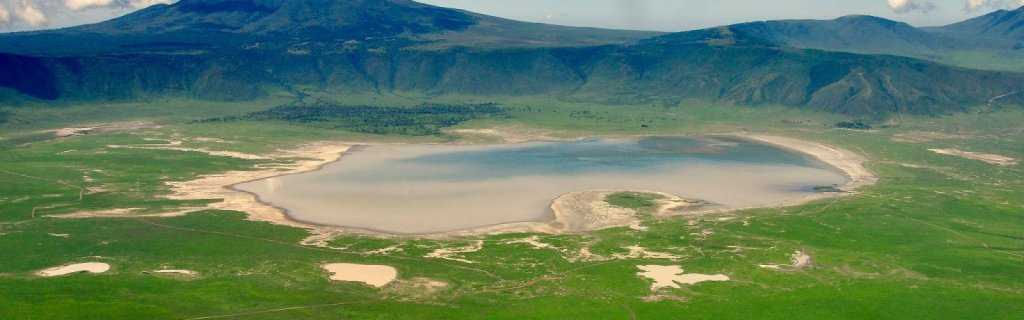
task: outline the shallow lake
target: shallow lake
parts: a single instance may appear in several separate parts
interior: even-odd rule
[[[842,184],[849,180],[837,170],[799,153],[734,137],[643,137],[639,138],[595,138],[577,141],[527,143],[496,145],[387,145],[359,147],[346,154],[338,161],[324,166],[321,170],[260,180],[236,185],[237,189],[256,194],[263,201],[286,210],[293,219],[317,224],[350,227],[396,234],[429,234],[516,222],[548,221],[552,218],[549,207],[553,199],[568,192],[598,189],[654,190],[731,207],[742,207],[766,204],[812,195],[814,186]]]

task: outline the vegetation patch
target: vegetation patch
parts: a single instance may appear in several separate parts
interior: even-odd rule
[[[842,190],[836,185],[819,185],[821,186],[817,186],[813,187],[813,190],[817,192],[824,193],[835,193],[842,192]]]
[[[855,120],[853,121],[846,121],[838,122],[836,125],[837,128],[850,129],[867,130],[873,128],[870,124],[865,122],[861,120]]]
[[[442,134],[441,128],[454,126],[473,119],[503,119],[509,117],[505,109],[495,103],[475,104],[426,104],[414,107],[345,105],[322,101],[311,104],[299,103],[275,107],[268,110],[248,113],[240,116],[229,116],[192,121],[191,123],[209,123],[247,121],[281,121],[313,127],[383,135],[395,134],[421,136]]]
[[[631,209],[645,209],[656,208],[658,205],[655,200],[660,199],[661,196],[654,194],[635,192],[618,192],[608,196],[605,201],[614,206]]]

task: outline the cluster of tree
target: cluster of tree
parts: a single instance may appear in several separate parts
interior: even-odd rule
[[[324,101],[318,101],[311,104],[299,103],[275,107],[268,110],[233,116],[196,120],[191,123],[206,123],[248,121],[282,121],[315,127],[375,134],[430,135],[442,134],[442,128],[454,126],[473,119],[490,118],[508,118],[509,116],[504,108],[494,103],[460,105],[438,104],[426,104],[414,107],[404,107],[353,105],[345,105]]]
[[[865,122],[861,120],[855,120],[853,121],[848,121],[838,122],[835,126],[839,128],[850,129],[867,130],[873,128],[870,124]]]

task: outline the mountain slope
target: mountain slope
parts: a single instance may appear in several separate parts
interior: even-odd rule
[[[921,30],[904,23],[871,16],[846,16],[833,20],[785,20],[756,22],[733,25],[732,28],[744,31],[753,36],[777,43],[802,48],[860,53],[904,55],[909,52],[922,52],[954,48],[962,43],[957,41]]]
[[[847,16],[832,20],[787,20],[755,22],[733,25],[733,28],[773,43],[797,48],[870,54],[883,54],[905,56],[975,69],[1024,72],[1024,50],[1015,50],[1021,48],[1020,9],[1015,12],[999,11],[987,16],[940,28],[916,28],[905,23],[869,16]]]
[[[939,34],[957,38],[978,46],[1019,50],[1024,49],[1024,6],[1013,11],[999,10],[986,15],[961,22],[941,27],[925,28],[925,30]]]
[[[257,48],[274,50],[308,42],[332,43],[341,44],[347,41],[369,42],[392,47],[420,46],[438,48],[485,44],[492,47],[597,45],[624,43],[660,34],[655,32],[579,28],[520,22],[457,10],[437,7],[406,0],[183,0],[170,5],[156,5],[106,22],[64,29],[9,34],[0,36],[0,52],[39,56],[58,56],[155,52],[201,53],[211,51],[234,51]]]
[[[0,43],[54,38],[65,42],[30,41],[35,47],[0,55],[0,95],[0,101],[15,101],[14,96],[59,101],[131,100],[149,96],[182,96],[213,100],[255,100],[273,91],[321,90],[335,92],[417,92],[436,95],[543,95],[602,103],[659,103],[671,106],[686,98],[702,98],[725,103],[745,105],[778,104],[866,117],[884,117],[894,113],[939,114],[965,110],[986,103],[990,98],[1021,90],[1024,74],[974,71],[906,58],[798,49],[765,35],[765,29],[740,25],[656,36],[648,39],[624,41],[621,33],[527,24],[398,0],[389,0],[382,6],[368,5],[369,1],[279,0],[185,0],[174,5],[160,6],[105,23],[62,30],[0,37]],[[306,4],[332,4],[313,14]],[[67,45],[94,42],[90,51]]]

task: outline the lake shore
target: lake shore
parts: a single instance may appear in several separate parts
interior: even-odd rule
[[[584,190],[558,196],[552,200],[551,211],[553,218],[549,221],[522,222],[485,226],[462,230],[432,234],[403,235],[363,229],[322,225],[295,220],[283,209],[262,201],[257,195],[233,188],[239,184],[274,177],[314,171],[341,158],[344,154],[351,151],[354,145],[340,142],[316,142],[269,156],[275,158],[303,158],[291,163],[264,166],[252,171],[233,171],[184,182],[167,182],[175,193],[167,198],[183,200],[210,199],[225,199],[220,202],[212,203],[203,209],[231,210],[246,212],[249,220],[266,222],[310,230],[314,234],[303,243],[325,246],[327,240],[342,234],[356,234],[395,238],[445,238],[519,232],[533,232],[555,234],[569,232],[582,232],[602,228],[628,226],[638,221],[631,213],[615,211],[614,219],[595,219],[596,223],[578,223],[588,218],[588,212],[594,205],[580,204],[581,197],[602,203],[605,196],[614,190]],[[741,133],[737,134],[717,135],[747,139],[801,153],[820,161],[840,171],[849,178],[848,182],[838,188],[844,192],[824,193],[773,203],[741,208],[705,206],[688,206],[681,208],[678,204],[700,201],[661,192],[655,192],[675,201],[664,201],[658,215],[701,214],[732,211],[752,208],[793,206],[816,200],[851,194],[854,189],[873,184],[878,180],[863,165],[867,159],[850,151],[814,142],[777,136]]]
[[[742,210],[760,208],[775,208],[795,206],[819,200],[852,195],[856,194],[857,189],[877,183],[878,178],[863,165],[869,160],[861,155],[851,151],[820,143],[792,138],[779,136],[747,133],[736,133],[729,136],[756,141],[807,155],[841,172],[849,179],[845,184],[836,186],[840,192],[824,192],[809,196],[755,206],[736,208],[716,208],[693,212],[696,214],[700,214]]]
[[[330,142],[317,142],[299,146],[295,149],[283,150],[267,157],[272,158],[296,158],[301,159],[288,163],[259,166],[250,171],[231,171],[219,174],[204,176],[195,180],[179,182],[167,182],[174,193],[166,198],[177,200],[223,199],[223,201],[211,203],[199,210],[228,210],[245,212],[249,220],[309,229],[320,227],[290,219],[285,210],[260,201],[256,195],[235,189],[232,186],[242,183],[280,176],[315,171],[332,162],[336,161],[353,147],[352,145]]]
[[[861,187],[877,183],[877,178],[863,166],[868,161],[865,157],[851,151],[815,142],[779,136],[752,134],[734,134],[730,136],[748,139],[794,151],[808,155],[837,169],[851,180],[839,187],[841,190],[849,192]]]

